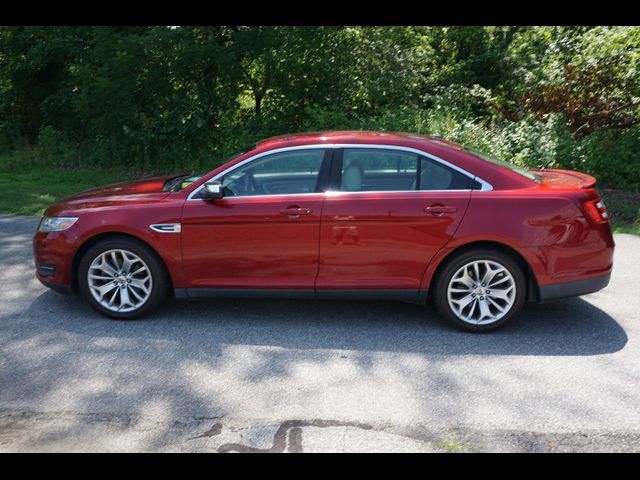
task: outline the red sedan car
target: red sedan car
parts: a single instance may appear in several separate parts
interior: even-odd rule
[[[605,207],[595,188],[595,179],[586,174],[559,170],[525,170],[485,156],[438,137],[380,132],[323,132],[276,137],[261,142],[254,149],[200,177],[155,178],[103,187],[66,198],[47,209],[33,240],[37,276],[43,284],[59,291],[78,292],[99,312],[115,319],[133,319],[147,314],[159,306],[169,293],[178,298],[224,297],[285,297],[319,299],[392,299],[434,305],[437,311],[454,325],[472,331],[489,331],[512,319],[527,301],[544,301],[594,292],[607,286],[612,269],[614,243]]]

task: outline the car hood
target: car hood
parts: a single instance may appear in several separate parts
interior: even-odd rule
[[[136,203],[153,203],[161,200],[170,194],[163,190],[166,182],[176,176],[163,176],[109,185],[81,192],[65,198],[50,207],[46,210],[45,215],[54,216],[64,211],[69,211],[121,205]]]

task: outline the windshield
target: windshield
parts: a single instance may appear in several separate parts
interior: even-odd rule
[[[181,190],[185,188],[200,178],[205,174],[203,173],[201,174],[193,175],[185,178],[180,181],[179,185],[179,189],[177,190]]]
[[[163,190],[170,192],[177,192],[185,188],[192,183],[202,177],[202,175],[193,175],[188,174],[170,178],[165,184]]]
[[[185,188],[205,175],[212,170],[208,170],[201,173],[190,175],[192,174],[183,175],[170,179],[165,185],[164,190],[166,191],[177,192]],[[219,164],[221,165],[245,153],[249,149],[236,153],[228,157]]]
[[[519,167],[508,162],[498,159],[494,157],[470,148],[465,148],[465,150],[485,160],[509,169],[514,172],[526,177],[537,182],[541,182],[541,177],[521,167]]]

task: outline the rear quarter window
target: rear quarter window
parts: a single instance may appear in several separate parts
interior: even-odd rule
[[[439,162],[423,157],[421,160],[419,180],[417,185],[417,189],[426,191],[431,190],[458,190],[481,189],[481,184],[467,175]]]

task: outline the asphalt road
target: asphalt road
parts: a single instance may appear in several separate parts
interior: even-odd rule
[[[613,280],[606,290],[580,298],[542,305],[530,305],[508,327],[486,336],[453,331],[430,310],[411,304],[383,302],[232,300],[170,303],[153,318],[134,322],[114,322],[99,316],[77,297],[60,295],[41,286],[34,277],[30,240],[38,221],[34,217],[0,217],[0,451],[550,451],[640,451],[640,236],[618,235]]]

